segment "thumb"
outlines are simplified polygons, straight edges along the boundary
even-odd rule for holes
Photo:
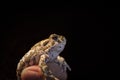
[[[21,75],[21,79],[24,80],[44,80],[44,77],[40,67],[38,66],[31,66],[26,68],[22,71]]]

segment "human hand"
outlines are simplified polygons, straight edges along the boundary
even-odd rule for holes
[[[45,80],[45,76],[44,76],[42,71],[40,67],[36,65],[32,66],[31,66],[24,69],[21,74],[21,79],[24,80]],[[58,65],[54,63],[48,63],[48,65],[51,70],[55,76],[61,80],[66,80],[67,78],[67,73],[65,72],[61,72],[62,70],[62,68]]]
[[[24,69],[21,74],[21,79],[24,80],[44,80],[44,77],[40,67],[35,65],[36,66],[31,66]]]

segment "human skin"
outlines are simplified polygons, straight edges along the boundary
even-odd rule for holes
[[[31,66],[26,68],[22,71],[21,75],[21,79],[24,80],[44,80],[44,78],[43,74],[41,70],[38,66]]]
[[[21,79],[24,80],[45,80],[45,76],[44,76],[42,71],[40,67],[36,65],[32,66],[31,66],[24,69],[21,74]],[[61,80],[66,80],[67,78],[67,73],[66,72],[62,72],[62,68],[58,65],[54,63],[48,63],[48,65],[51,70],[55,76],[56,76]]]

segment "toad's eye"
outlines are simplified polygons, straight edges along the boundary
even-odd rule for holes
[[[57,41],[58,37],[59,36],[53,36],[52,39],[56,41]]]

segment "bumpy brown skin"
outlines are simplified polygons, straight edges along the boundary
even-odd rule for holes
[[[45,80],[45,76],[43,74],[40,68],[36,65],[33,65],[35,66],[28,67],[23,70],[21,75],[21,79],[24,80]],[[50,68],[54,75],[60,79],[61,80],[67,80],[67,73],[65,72],[60,73],[62,70],[62,68],[58,65],[54,63],[48,63],[49,68]],[[48,78],[47,78],[48,80],[50,79]]]

